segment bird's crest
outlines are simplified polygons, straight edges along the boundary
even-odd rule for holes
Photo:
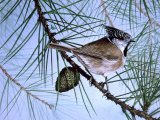
[[[120,40],[131,39],[131,35],[123,31],[113,27],[107,26],[105,26],[106,30],[107,34],[108,32],[108,37],[115,38]]]

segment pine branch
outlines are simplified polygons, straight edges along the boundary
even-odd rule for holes
[[[133,0],[135,6],[141,13],[147,17],[149,17],[149,20],[153,23],[159,27],[160,27],[160,24],[153,18],[147,15],[147,13],[142,9],[138,3],[137,4],[135,0]]]
[[[135,108],[128,105],[124,102],[120,100],[114,96],[105,89],[100,85],[99,84],[93,77],[89,75],[82,69],[64,52],[60,52],[63,57],[76,69],[78,70],[80,74],[86,78],[86,79],[90,81],[92,78],[92,84],[102,92],[106,98],[114,102],[122,107],[122,109],[128,110],[132,115],[137,115],[137,116],[145,118],[147,120],[159,120],[155,118],[154,118],[146,113],[146,112],[135,109]],[[45,29],[45,31],[48,35],[50,40],[51,41],[55,43],[57,43],[56,38],[55,40],[54,36],[51,36],[52,33],[50,31],[48,27],[47,21],[43,15],[41,9],[39,2],[39,0],[34,0],[35,4],[35,8],[37,9],[37,12],[39,16],[39,20],[42,24]]]
[[[54,107],[52,106],[54,105],[50,104],[44,100],[43,100],[37,96],[26,90],[25,87],[24,87],[18,82],[16,82],[18,81],[14,79],[3,67],[3,66],[0,65],[0,68],[5,75],[5,76],[9,78],[9,80],[10,80],[19,87],[22,91],[26,92],[27,95],[31,96],[35,99],[41,102],[46,105],[51,109]]]

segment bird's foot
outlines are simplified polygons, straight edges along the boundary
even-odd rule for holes
[[[110,93],[107,89],[104,94],[103,92],[103,96],[105,96]]]
[[[104,82],[99,82],[99,84],[103,89],[106,84],[106,93],[111,92],[109,90],[108,83]]]
[[[99,82],[99,85],[103,88],[105,87],[103,86],[107,83],[105,82]]]
[[[91,87],[93,83],[93,77],[90,77],[89,81],[90,85]]]

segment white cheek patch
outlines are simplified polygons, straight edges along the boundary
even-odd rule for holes
[[[124,50],[127,44],[128,43],[126,43],[123,41],[117,40],[119,39],[114,39],[114,41],[115,45],[121,50],[122,54]]]

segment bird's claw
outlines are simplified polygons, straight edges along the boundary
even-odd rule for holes
[[[90,85],[91,87],[93,83],[93,77],[90,77],[89,81]]]
[[[99,85],[103,88],[105,87],[103,86],[107,83],[103,82],[99,82]]]
[[[110,93],[107,89],[105,93],[103,93],[103,96],[105,96]]]
[[[103,89],[106,84],[106,93],[109,93],[108,83],[104,82],[99,82],[99,84]]]

